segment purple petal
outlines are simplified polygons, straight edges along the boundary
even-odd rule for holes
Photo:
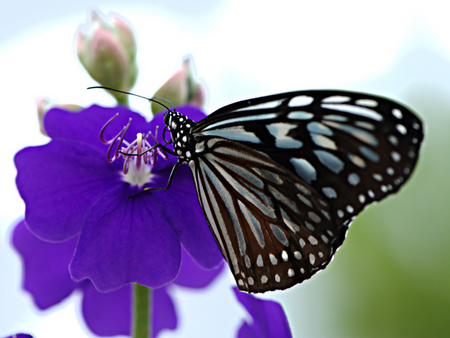
[[[22,257],[24,266],[24,290],[30,292],[36,305],[41,309],[46,309],[58,303],[70,295],[78,285],[72,281],[68,272],[68,264],[72,257],[76,242],[75,238],[62,243],[51,243],[42,241],[35,236],[27,229],[24,220],[15,227],[12,238],[13,245]]]
[[[105,292],[113,290],[131,282],[135,282],[151,287],[160,287],[172,281],[178,273],[181,257],[181,248],[178,234],[165,220],[159,209],[154,208],[155,200],[160,198],[165,192],[156,191],[148,194],[142,194],[134,198],[127,198],[136,192],[128,188],[127,184],[123,183],[113,194],[98,201],[87,217],[78,244],[70,269],[72,277],[78,281],[89,277],[98,290]]]
[[[244,306],[249,313],[253,317],[253,321],[251,324],[244,322],[239,331],[238,338],[269,338],[273,337],[286,338],[291,338],[292,336],[286,316],[281,305],[273,301],[270,301],[259,299],[249,294],[241,292],[235,287],[233,289],[238,299]]]
[[[117,290],[106,293],[101,293],[96,290],[94,286],[90,283],[86,288],[84,294],[82,306],[83,316],[87,325],[92,332],[99,336],[130,335],[131,329],[131,296],[132,290],[131,285],[127,285]]]
[[[5,337],[8,338],[33,338],[33,336],[28,334],[18,333],[19,334],[15,334],[11,336]]]
[[[187,165],[183,165],[178,168],[173,180],[171,188],[164,194],[164,198],[154,200],[154,205],[156,209],[164,210],[165,219],[170,224],[179,232],[181,241],[184,247],[192,256],[199,265],[206,269],[211,269],[216,267],[221,263],[223,258],[211,233],[208,226],[204,215],[198,202],[190,170]],[[175,207],[176,212],[173,211]]]
[[[38,236],[46,240],[59,241],[66,240],[78,234],[87,215],[94,203],[110,188],[111,182],[120,182],[120,167],[108,164],[101,154],[96,150],[87,146],[69,142],[53,141],[43,146],[25,148],[16,154],[15,161],[18,172],[16,180],[17,186],[26,206],[25,220],[32,231]]]
[[[164,329],[174,330],[177,326],[177,321],[176,310],[173,302],[166,290],[166,288],[161,288],[152,290],[152,309],[151,313],[152,319],[152,327],[151,334],[152,338],[155,338],[158,334],[158,333]]]
[[[100,142],[99,134],[101,129],[108,120],[117,113],[119,114],[115,120],[106,128],[104,135],[107,140],[112,139],[128,122],[131,117],[132,122],[128,131],[126,139],[130,141],[135,138],[137,132],[145,133],[149,130],[150,124],[146,122],[144,117],[137,113],[130,110],[123,106],[118,106],[110,108],[94,105],[76,113],[72,113],[62,109],[57,108],[49,110],[45,116],[44,125],[48,134],[53,140],[77,142],[95,147],[102,152],[106,151],[107,147]]]
[[[180,271],[177,277],[174,282],[174,284],[190,288],[203,288],[207,286],[219,275],[223,268],[225,264],[222,264],[218,267],[214,269],[206,270],[200,267],[185,250],[182,250],[182,261]]]

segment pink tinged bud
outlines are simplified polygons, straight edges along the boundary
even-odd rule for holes
[[[191,104],[202,108],[205,102],[205,88],[196,75],[192,59],[188,57],[184,59],[181,66],[163,86],[155,93],[154,97],[160,97],[168,100],[175,106],[189,104]],[[155,114],[166,109],[155,103],[152,103],[152,112]]]
[[[73,104],[65,104],[54,101],[44,97],[40,97],[35,100],[36,104],[39,122],[40,128],[40,132],[45,136],[47,136],[44,126],[44,116],[50,109],[55,108],[61,108],[73,112],[77,112],[83,109],[81,106]]]
[[[86,24],[80,26],[76,38],[76,42],[77,54],[80,61],[93,79],[97,81],[100,85],[110,87],[124,91],[130,91],[136,80],[137,76],[136,51],[136,42],[132,28],[125,20],[114,14],[110,14],[106,20],[98,13],[92,12]],[[107,91],[116,98],[119,103],[126,103],[127,99],[126,95],[115,92]]]

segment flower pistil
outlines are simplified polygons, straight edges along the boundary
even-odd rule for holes
[[[167,160],[169,159],[168,155],[160,146],[157,140],[158,127],[156,125],[155,134],[148,132],[147,134],[137,133],[136,139],[130,143],[125,140],[125,136],[130,126],[132,119],[130,118],[128,122],[116,136],[110,140],[104,139],[104,132],[106,128],[119,114],[115,114],[112,118],[105,123],[100,132],[100,139],[103,144],[109,145],[107,152],[107,161],[111,163],[121,157],[124,157],[123,172],[123,180],[129,184],[141,187],[150,182],[151,178],[151,168],[156,166],[158,155]],[[149,141],[150,136],[153,140],[155,144],[152,146]],[[118,143],[112,156],[111,153],[116,143]]]

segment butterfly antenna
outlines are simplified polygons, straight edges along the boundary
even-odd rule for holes
[[[91,87],[86,88],[89,89],[104,89],[113,91],[133,96],[145,99],[149,101],[154,102],[160,105],[169,111],[175,111],[175,108],[172,103],[168,100],[161,98],[157,97],[157,100],[143,96],[128,92],[104,86],[93,86]],[[164,101],[172,106],[172,110],[162,103],[159,101]]]

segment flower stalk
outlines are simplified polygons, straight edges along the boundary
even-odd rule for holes
[[[146,338],[150,337],[151,331],[151,289],[137,283],[134,283],[133,288],[133,317],[132,338]]]

